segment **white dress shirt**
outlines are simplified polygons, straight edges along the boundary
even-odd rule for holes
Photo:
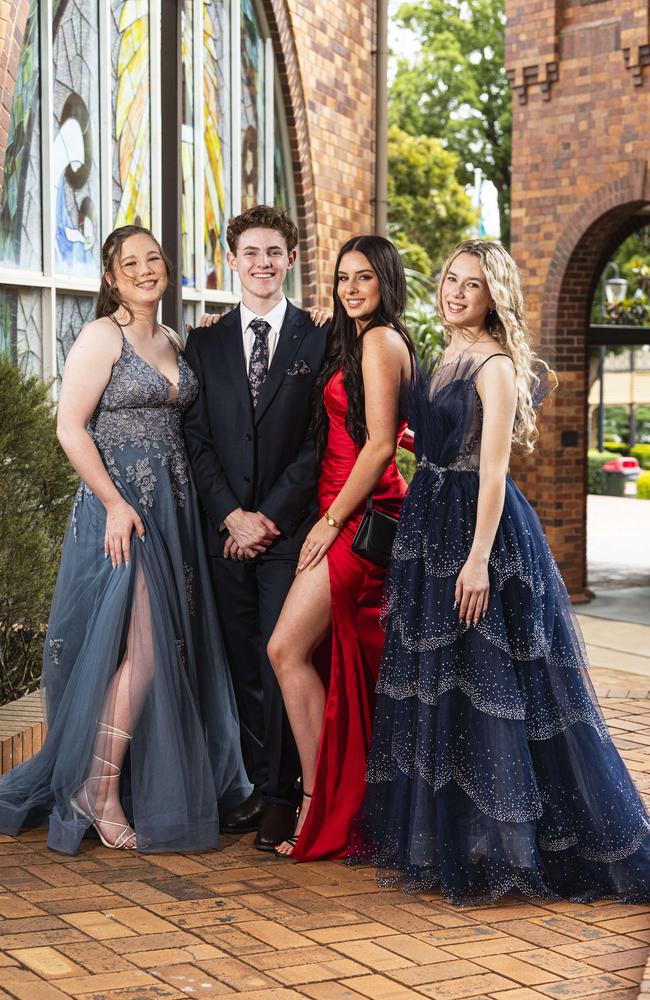
[[[284,294],[280,301],[270,312],[263,316],[259,316],[242,303],[240,305],[240,310],[244,351],[247,373],[249,368],[255,337],[254,331],[250,326],[251,321],[257,318],[265,320],[270,326],[267,340],[269,368],[278,343],[280,331],[284,321],[288,303]]]

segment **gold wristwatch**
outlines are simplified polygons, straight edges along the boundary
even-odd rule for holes
[[[344,526],[342,524],[334,519],[328,511],[324,511],[323,518],[325,519],[329,526],[340,529]]]

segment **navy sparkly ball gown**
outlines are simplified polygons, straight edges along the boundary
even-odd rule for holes
[[[386,641],[378,681],[373,740],[367,768],[368,788],[352,841],[351,860],[375,863],[383,883],[401,882],[407,891],[439,888],[443,895],[457,903],[495,899],[512,892],[539,899],[612,897],[629,901],[650,900],[650,818],[607,730],[588,676],[584,645],[565,588],[536,514],[511,479],[507,479],[504,507],[489,561],[490,593],[488,613],[475,628],[460,624],[454,605],[455,580],[468,555],[476,525],[482,416],[475,380],[486,359],[466,353],[438,367],[414,386],[411,413],[418,467],[403,506],[385,596]]]

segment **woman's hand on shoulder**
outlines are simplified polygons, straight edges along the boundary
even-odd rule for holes
[[[208,328],[217,324],[222,317],[222,313],[203,313],[195,327],[193,327],[191,323],[186,323],[186,333],[190,333],[193,328]]]
[[[105,316],[86,325],[72,346],[66,360],[62,381],[58,411],[58,429],[72,424],[86,426],[110,378],[113,366],[120,356],[123,343],[122,334],[114,322]]]

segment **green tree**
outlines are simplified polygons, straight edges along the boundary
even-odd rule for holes
[[[505,20],[503,0],[420,0],[400,6],[396,21],[416,36],[419,48],[414,57],[398,59],[390,94],[390,120],[412,135],[426,135],[442,139],[447,149],[456,153],[460,160],[458,179],[463,184],[472,184],[477,167],[494,183],[498,193],[502,241],[508,246],[510,229],[511,141],[511,96],[504,65],[504,30]]]
[[[395,243],[403,253],[406,263],[420,272],[431,275],[439,269],[449,248],[467,235],[475,216],[470,200],[456,176],[459,165],[458,157],[444,148],[441,140],[425,136],[411,136],[393,124],[389,131],[388,153],[389,169],[388,191],[390,231]]]

